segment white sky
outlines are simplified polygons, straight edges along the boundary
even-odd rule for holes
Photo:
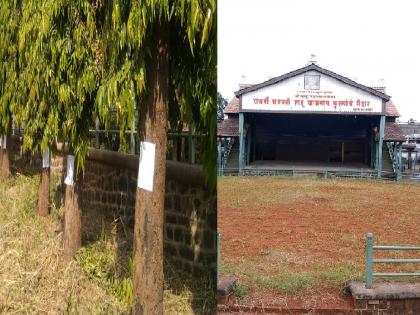
[[[319,66],[369,86],[377,86],[380,78],[384,79],[387,94],[391,96],[401,115],[400,121],[407,121],[410,117],[420,122],[420,99],[417,94],[420,89],[420,18],[417,14],[420,10],[420,1],[358,0],[347,1],[319,0],[218,0],[218,90],[226,98],[231,99],[238,88],[238,84],[244,81],[240,76],[246,75],[246,83],[259,83],[273,77],[304,67],[310,58],[311,53],[315,53]]]

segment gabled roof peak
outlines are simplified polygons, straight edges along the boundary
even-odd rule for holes
[[[314,63],[312,63],[302,68],[298,69],[277,77],[272,78],[264,82],[250,86],[246,88],[239,90],[235,92],[236,97],[238,97],[249,92],[251,92],[267,86],[273,85],[277,83],[287,79],[301,74],[313,70],[336,79],[344,83],[354,87],[362,90],[376,96],[386,101],[390,101],[390,96],[386,95],[386,94],[367,86],[363,85],[352,80],[346,77],[340,75],[329,70],[322,68]]]

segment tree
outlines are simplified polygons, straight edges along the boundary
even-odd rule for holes
[[[77,0],[16,1],[8,0],[0,9],[17,7],[16,3],[23,3],[22,23],[2,28],[0,32],[7,34],[7,43],[16,43],[17,30],[19,26],[19,64],[22,70],[13,72],[14,51],[10,52],[5,45],[1,45],[2,77],[0,84],[2,95],[0,112],[0,131],[5,130],[15,104],[21,104],[23,109],[15,111],[25,122],[24,149],[39,154],[49,147],[53,149],[58,138],[67,144],[70,153],[75,157],[77,174],[72,184],[66,186],[64,229],[64,253],[68,259],[80,248],[80,175],[87,153],[89,126],[93,124],[93,118],[98,116],[108,130],[110,125],[109,110],[116,108],[120,131],[120,146],[125,147],[125,131],[131,127],[135,108],[140,112],[138,130],[141,141],[156,144],[153,191],[136,189],[134,281],[134,313],[161,314],[163,295],[163,215],[166,167],[166,134],[169,123],[194,123],[196,131],[204,135],[201,155],[208,184],[214,191],[216,178],[216,41],[215,0],[143,0]],[[11,87],[3,88],[12,81],[19,87],[15,101]],[[12,19],[13,14],[6,12],[4,21]],[[21,77],[13,81],[19,72]],[[44,180],[49,181],[48,173]]]
[[[24,149],[38,154],[49,148],[54,149],[57,138],[67,144],[69,153],[75,157],[76,174],[73,181],[67,182],[66,188],[64,222],[64,253],[67,258],[71,258],[81,245],[81,217],[79,204],[80,172],[83,168],[88,148],[89,127],[93,124],[93,118],[95,114],[95,100],[100,78],[100,53],[96,15],[98,7],[95,1],[48,0],[42,2],[27,0],[24,3],[24,17],[20,35],[20,47],[25,58],[21,63],[26,65],[23,77],[29,95],[24,112],[25,124]],[[49,173],[44,175],[44,170],[41,178],[40,199],[48,199]]]
[[[217,92],[217,121],[220,122],[224,120],[224,108],[227,106],[228,102],[221,94],[222,93]]]
[[[21,10],[19,1],[9,0],[0,1],[0,133],[3,137],[1,152],[1,177],[5,178],[10,176],[10,164],[11,132],[13,113],[18,110],[19,98],[20,94],[15,92],[19,89],[18,81],[19,83],[18,44],[18,32]]]
[[[104,7],[104,31],[102,36],[104,45],[104,66],[103,79],[96,99],[100,117],[108,127],[106,112],[113,104],[117,105],[122,134],[131,123],[134,109],[134,104],[138,104],[140,119],[138,129],[141,141],[151,142],[156,145],[153,192],[138,188],[136,192],[134,262],[134,313],[143,314],[162,314],[163,286],[163,215],[165,184],[166,136],[169,121],[179,119],[188,123],[195,122],[198,132],[206,133],[203,148],[204,163],[209,184],[214,186],[216,178],[215,164],[216,158],[216,27],[215,19],[216,5],[214,0],[168,1],[121,1],[108,1]]]

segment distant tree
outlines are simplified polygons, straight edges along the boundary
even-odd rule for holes
[[[223,98],[222,94],[219,92],[217,92],[217,121],[219,122],[224,120],[224,109],[227,105],[228,103],[227,99]]]
[[[0,151],[1,163],[1,177],[5,178],[10,176],[10,162],[9,162],[11,143],[10,139],[13,116],[19,113],[19,98],[23,95],[17,91],[21,90],[18,83],[20,71],[18,61],[19,57],[18,50],[18,34],[19,24],[21,17],[21,5],[20,1],[8,0],[1,0],[0,3],[0,133],[2,140],[6,139],[6,144],[4,141]]]

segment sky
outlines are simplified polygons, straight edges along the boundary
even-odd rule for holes
[[[411,118],[420,121],[420,98],[416,96],[420,89],[420,19],[418,15],[420,8],[420,1],[361,0],[343,1],[315,0],[218,0],[218,91],[229,100],[233,97],[239,83],[259,83],[305,66],[310,58],[311,54],[315,54],[319,66],[332,71],[368,86],[385,86],[387,94],[391,96],[401,115],[400,121],[406,121]]]

